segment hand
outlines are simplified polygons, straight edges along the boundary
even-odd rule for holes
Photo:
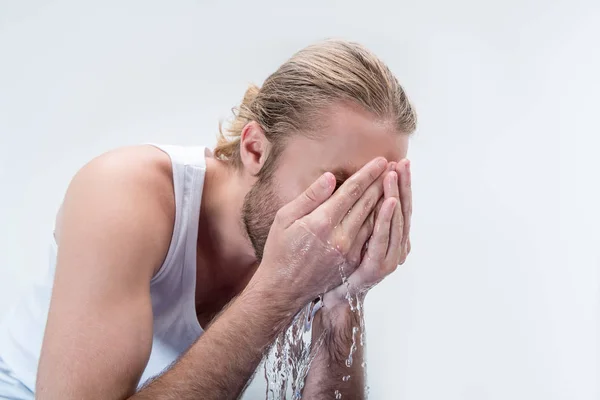
[[[346,294],[364,296],[368,290],[396,270],[397,266],[404,263],[410,251],[410,241],[409,237],[412,212],[412,198],[410,164],[408,160],[403,160],[398,163],[390,163],[393,171],[385,174],[384,183],[384,197],[377,213],[377,207],[374,212],[377,219],[374,230],[366,233],[363,231],[358,235],[351,252],[355,257],[362,257],[359,267],[348,278],[348,285],[341,285],[325,294],[323,300],[324,308],[331,310],[340,305],[347,305]],[[365,251],[364,247],[368,239],[368,244]],[[390,221],[389,214],[393,214]]]
[[[327,172],[298,197],[278,211],[268,236],[262,261],[249,286],[260,285],[266,292],[276,296],[275,301],[292,304],[295,312],[321,294],[341,284],[340,267],[348,274],[352,273],[358,265],[349,263],[349,256],[355,244],[359,231],[372,230],[372,225],[369,226],[369,216],[383,193],[383,178],[382,174],[388,165],[387,161],[380,157],[367,164],[350,178],[332,195],[335,185],[335,177]],[[386,213],[380,213],[381,224],[390,224],[396,199],[390,199],[386,204]]]

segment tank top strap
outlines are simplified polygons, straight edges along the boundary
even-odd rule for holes
[[[171,243],[163,264],[152,279],[153,283],[161,279],[171,268],[172,264],[185,265],[192,255],[186,251],[188,247],[192,247],[197,237],[199,207],[202,195],[203,181],[206,168],[206,157],[212,155],[209,149],[203,146],[179,146],[148,143],[164,152],[170,157],[173,171],[173,184],[175,200],[175,219]]]
[[[149,143],[151,145],[158,148],[167,154],[171,159],[174,168],[180,168],[187,165],[205,168],[206,166],[205,157],[212,155],[210,150],[203,146],[184,146],[168,145]]]

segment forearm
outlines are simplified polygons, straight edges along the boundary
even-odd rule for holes
[[[265,297],[263,292],[255,290],[245,290],[228,308],[174,366],[131,398],[136,400],[147,399],[165,400],[176,399],[237,399],[260,362],[266,349],[285,326],[293,313],[282,308],[276,309],[278,304]]]
[[[361,327],[359,312],[350,310],[350,305],[346,305],[338,306],[339,310],[332,316],[333,312],[324,308],[316,314],[313,324],[313,343],[317,343],[319,338],[323,335],[323,343],[321,347],[316,349],[317,353],[310,368],[303,393],[304,398],[335,399],[337,394],[341,395],[341,399],[365,399],[365,384],[366,378],[363,366],[364,348],[360,342]],[[352,353],[351,362],[349,356],[354,343],[355,349]]]

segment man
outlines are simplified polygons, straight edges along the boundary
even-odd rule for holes
[[[410,173],[406,155],[409,135],[415,128],[415,114],[404,92],[387,67],[364,47],[343,41],[325,41],[298,52],[265,81],[262,88],[250,87],[226,133],[221,135],[213,155],[204,149],[148,145],[114,150],[88,163],[74,176],[57,217],[49,273],[8,316],[0,333],[0,397],[19,399],[93,399],[231,399],[239,397],[270,344],[300,309],[321,295],[324,302],[313,323],[313,335],[324,335],[324,343],[317,353],[304,387],[305,399],[334,398],[336,389],[343,398],[363,398],[364,377],[361,367],[362,349],[356,350],[352,367],[344,365],[352,344],[352,329],[358,322],[345,297],[348,290],[360,297],[406,259],[410,246],[408,238],[411,210]],[[347,286],[342,284],[340,269],[349,276]]]

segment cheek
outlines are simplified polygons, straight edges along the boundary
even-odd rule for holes
[[[281,206],[282,206],[290,202],[296,198],[301,194],[303,190],[299,185],[289,183],[281,186],[278,192],[278,199],[282,202]]]
[[[312,177],[295,177],[288,177],[279,179],[279,183],[276,187],[276,194],[281,203],[281,207],[282,206],[290,202],[296,198],[312,184],[320,176],[316,176],[313,180]]]

